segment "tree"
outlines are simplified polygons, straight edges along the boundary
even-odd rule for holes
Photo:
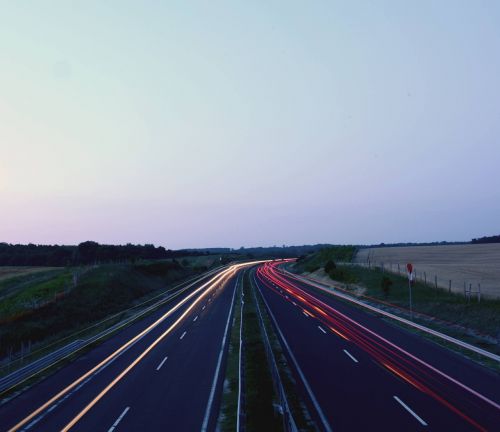
[[[92,241],[88,241],[78,244],[78,253],[80,260],[83,264],[90,264],[95,263],[97,259],[97,255],[99,248],[99,243]]]
[[[332,272],[336,270],[337,267],[336,266],[335,262],[332,260],[328,260],[325,265],[324,268],[324,269],[327,274],[331,274]]]

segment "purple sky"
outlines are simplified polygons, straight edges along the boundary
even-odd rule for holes
[[[155,2],[54,2],[47,4],[26,1],[3,5],[0,23],[0,241],[73,244],[90,239],[103,243],[152,243],[172,248],[317,243],[366,243],[414,241],[462,240],[500,232],[500,2],[494,1],[348,2],[226,2],[162,4]]]

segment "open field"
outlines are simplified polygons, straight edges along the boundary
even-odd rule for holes
[[[3,267],[0,267],[0,281],[14,277],[21,276],[38,273],[40,272],[44,272],[57,269],[57,267],[41,267],[19,266],[7,266]]]
[[[372,265],[379,265],[384,264],[384,269],[398,273],[398,263],[402,272],[404,272],[406,263],[411,262],[414,266],[419,280],[426,278],[428,283],[434,283],[436,275],[438,286],[448,289],[450,281],[452,291],[463,293],[465,283],[467,287],[472,283],[472,291],[476,291],[479,283],[481,287],[481,295],[493,298],[500,298],[500,244],[467,244],[463,245],[421,246],[372,248],[361,249],[354,258],[354,263],[366,263],[370,261]]]

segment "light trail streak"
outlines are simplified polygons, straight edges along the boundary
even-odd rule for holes
[[[201,292],[199,296],[187,310],[171,326],[120,374],[77,416],[77,420],[73,419],[63,430],[68,430],[110,389],[143,358],[145,354],[149,353],[153,347],[171,331],[187,314],[197,304],[214,288],[235,274],[242,267],[264,262],[262,260],[257,262],[249,263],[235,264],[215,276],[187,296],[179,302],[157,320],[141,332],[112,353],[99,363],[63,389],[7,431],[10,432],[16,432],[40,414],[46,410],[55,402],[61,398],[113,359],[128,347],[162,322],[190,300]]]
[[[329,305],[320,300],[290,281],[287,275],[276,269],[277,263],[269,263],[259,267],[257,271],[257,277],[262,284],[280,295],[278,289],[285,290],[302,304],[302,309],[308,308],[317,311],[321,310],[318,320],[328,326],[330,330],[347,340],[351,341],[370,355],[394,374],[441,403],[479,430],[485,430],[481,425],[445,398],[454,400],[459,404],[463,403],[456,386],[481,400],[496,410],[500,410],[500,406],[495,402],[417,357]],[[474,416],[478,415],[474,401],[467,400],[469,410]],[[443,392],[446,396],[439,394]]]

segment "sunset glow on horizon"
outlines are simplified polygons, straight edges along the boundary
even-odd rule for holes
[[[0,23],[0,243],[76,244],[89,239],[102,243],[151,243],[169,248],[226,247],[328,243],[370,244],[384,242],[460,241],[498,233],[500,214],[500,25],[500,2],[490,1],[357,2],[211,2],[207,3],[159,2],[30,2],[3,2]]]

